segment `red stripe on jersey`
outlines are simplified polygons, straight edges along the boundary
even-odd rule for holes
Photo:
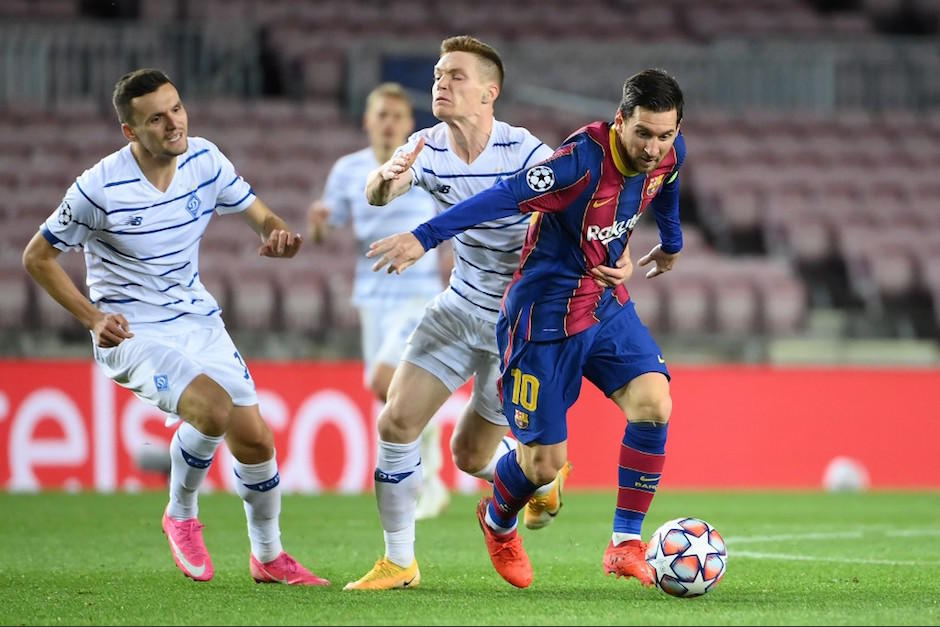
[[[586,271],[607,262],[608,255],[607,244],[595,234],[601,229],[610,227],[614,224],[625,180],[617,169],[609,152],[609,146],[589,132],[589,137],[596,143],[600,145],[605,155],[600,167],[601,172],[597,186],[587,203],[581,227],[581,247]],[[584,274],[568,301],[565,322],[565,333],[570,336],[588,328],[598,321],[595,312],[603,294],[603,288],[597,285],[590,274]]]
[[[537,196],[518,204],[522,213],[528,213],[536,211],[551,213],[563,211],[580,195],[590,182],[591,177],[589,171],[569,186]]]

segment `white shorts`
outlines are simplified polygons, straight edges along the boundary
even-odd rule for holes
[[[179,419],[176,413],[180,396],[188,385],[200,374],[205,374],[225,389],[236,406],[250,406],[258,403],[254,382],[245,364],[224,327],[206,328],[175,335],[169,333],[165,336],[137,335],[111,348],[94,347],[94,358],[107,376],[142,399],[168,413],[167,426],[171,425]]]
[[[508,426],[498,395],[497,385],[500,375],[500,363],[497,345],[495,324],[481,319],[463,310],[457,308],[439,295],[427,308],[421,321],[410,338],[402,359],[427,371],[440,380],[451,392],[455,391],[471,377],[475,377],[470,406],[482,417],[493,424]]]
[[[405,350],[409,337],[421,320],[428,302],[423,299],[412,299],[394,303],[386,303],[359,307],[361,330],[361,336],[365,378],[369,378],[373,368],[380,364],[386,364],[394,367],[398,365]]]

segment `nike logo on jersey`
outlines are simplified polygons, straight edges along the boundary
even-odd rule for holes
[[[595,200],[592,206],[593,208],[597,208],[605,205],[615,199],[611,197],[604,200]]]
[[[190,562],[187,559],[183,553],[174,541],[171,535],[168,535],[169,541],[175,555],[179,561],[190,574],[194,577],[199,577],[203,575],[206,569],[205,563],[199,566],[194,565]]]
[[[659,362],[659,363],[664,364],[666,363],[665,359],[660,355],[658,355],[657,358]]]

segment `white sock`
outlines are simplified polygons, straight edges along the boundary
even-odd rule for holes
[[[183,520],[196,517],[198,513],[197,491],[208,471],[214,455],[223,438],[204,435],[189,423],[183,422],[172,438],[170,446],[171,462],[169,516],[177,520]]]
[[[515,439],[507,437],[503,437],[493,454],[489,462],[482,468],[472,475],[492,483],[494,482],[495,471],[497,463],[501,457],[517,448],[518,444]]]
[[[415,513],[416,501],[422,479],[422,471],[420,453],[420,439],[405,445],[378,440],[378,456],[374,482],[377,503],[384,533],[386,548],[386,558],[399,566],[408,567],[414,560],[415,524]]]
[[[280,480],[275,456],[268,461],[256,464],[244,464],[235,459],[234,470],[237,478],[236,491],[243,500],[246,514],[251,551],[255,558],[263,564],[275,559],[283,550],[280,539],[279,519],[281,500]]]
[[[616,546],[624,542],[631,540],[640,540],[641,538],[639,534],[626,533],[618,532],[612,532],[612,542],[614,546]]]
[[[516,523],[511,527],[507,528],[501,526],[493,520],[487,506],[485,517],[485,521],[488,527],[492,530],[498,535],[504,535],[509,533],[516,529],[517,525]]]

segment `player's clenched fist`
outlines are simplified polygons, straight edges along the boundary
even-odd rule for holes
[[[110,348],[116,346],[126,339],[134,337],[134,334],[129,331],[129,324],[123,315],[115,313],[106,313],[96,320],[91,330],[93,334],[96,345],[102,348]]]
[[[390,160],[381,168],[380,174],[384,181],[397,180],[401,174],[410,168],[414,163],[425,144],[425,139],[421,137],[413,151],[397,155]]]
[[[378,271],[387,266],[387,273],[395,272],[399,274],[423,256],[426,252],[419,240],[411,232],[404,232],[387,237],[372,243],[366,257],[372,258],[379,257],[378,261],[373,266],[373,271]]]

